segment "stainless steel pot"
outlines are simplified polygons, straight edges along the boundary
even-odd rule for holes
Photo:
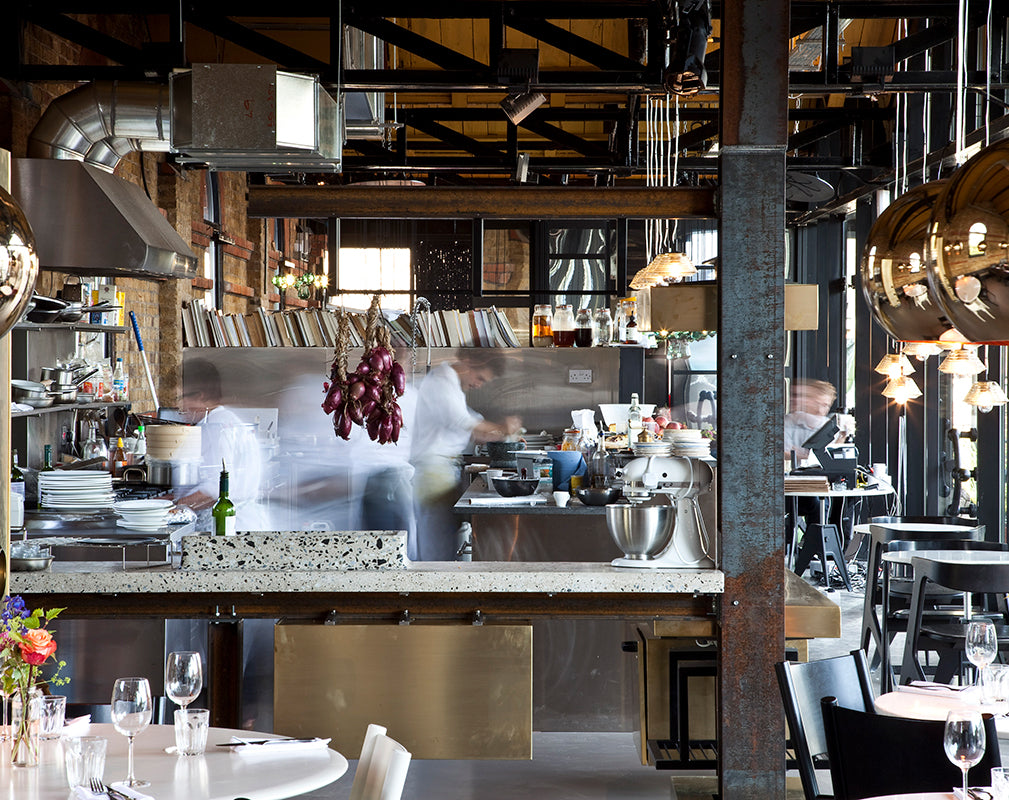
[[[47,407],[53,403],[52,398],[47,395],[47,391],[45,385],[33,381],[15,380],[11,380],[12,401],[28,405],[37,408]]]
[[[193,486],[199,482],[200,461],[164,460],[147,457],[145,463],[147,470],[147,479],[148,483],[160,486],[178,487],[183,486]]]
[[[51,384],[69,386],[75,383],[74,379],[75,371],[67,368],[53,367],[42,367],[40,370],[40,380],[44,382],[48,380]]]
[[[66,404],[75,403],[77,399],[78,391],[75,386],[54,385],[47,393],[53,400],[55,404]]]

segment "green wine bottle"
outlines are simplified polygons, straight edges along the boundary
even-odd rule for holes
[[[13,450],[12,453],[10,482],[11,492],[20,494],[23,498],[25,495],[25,478],[23,473],[19,467],[19,456],[17,450]]]
[[[212,509],[212,515],[214,522],[214,534],[221,536],[234,536],[236,532],[236,508],[228,496],[229,490],[229,475],[222,460],[222,469],[220,474],[219,497]]]
[[[52,458],[52,444],[44,444],[44,456],[43,465],[40,471],[44,472],[55,471]]]

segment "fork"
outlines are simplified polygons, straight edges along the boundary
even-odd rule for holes
[[[128,796],[104,784],[100,778],[92,778],[90,781],[90,787],[93,792],[97,794],[104,794],[112,800],[131,800]]]

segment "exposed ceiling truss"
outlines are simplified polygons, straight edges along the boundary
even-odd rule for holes
[[[317,73],[329,91],[386,92],[388,134],[384,140],[349,140],[344,152],[344,173],[329,180],[349,181],[380,177],[428,177],[433,183],[462,184],[510,182],[520,153],[529,155],[529,172],[542,183],[639,181],[644,173],[643,96],[664,93],[668,42],[676,14],[673,0],[370,0],[216,3],[148,2],[27,2],[9,9],[0,72],[10,87],[32,81],[166,80],[171,71],[202,61],[272,62],[289,71]],[[795,106],[790,108],[789,167],[867,185],[892,170],[892,137],[896,119],[894,97],[931,95],[948,107],[957,87],[953,58],[958,3],[947,0],[795,0],[791,6],[792,61],[788,79]],[[718,175],[720,49],[718,38],[719,0],[711,1],[715,30],[704,61],[709,78],[704,92],[680,103],[680,168],[686,181],[705,182]],[[980,59],[969,66],[966,81],[975,119],[1003,116],[1007,102],[1006,13],[997,2],[992,33],[992,73],[988,76]],[[330,32],[350,25],[385,42],[385,69],[339,69],[341,39]],[[34,63],[24,52],[21,31],[35,25],[94,54],[69,65]],[[506,120],[497,102],[517,87],[546,94],[550,101],[516,125]],[[540,62],[536,77],[520,82],[500,72],[502,53],[515,46],[538,49]],[[138,18],[147,40],[141,45],[115,37],[107,20],[117,15]],[[888,74],[865,69],[851,48],[865,43],[899,66]],[[974,52],[984,37],[988,3],[970,3],[969,35]],[[994,104],[980,104],[989,91]]]

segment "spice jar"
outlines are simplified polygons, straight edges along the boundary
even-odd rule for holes
[[[557,306],[553,316],[552,326],[553,330],[553,343],[555,347],[573,347],[575,340],[575,319],[570,305],[563,304]]]
[[[579,310],[575,322],[575,346],[580,347],[592,347],[594,339],[594,326],[591,311],[584,308]]]
[[[552,310],[550,304],[543,304],[539,305],[535,305],[532,323],[532,346],[537,347],[549,347],[553,346],[552,322]]]

